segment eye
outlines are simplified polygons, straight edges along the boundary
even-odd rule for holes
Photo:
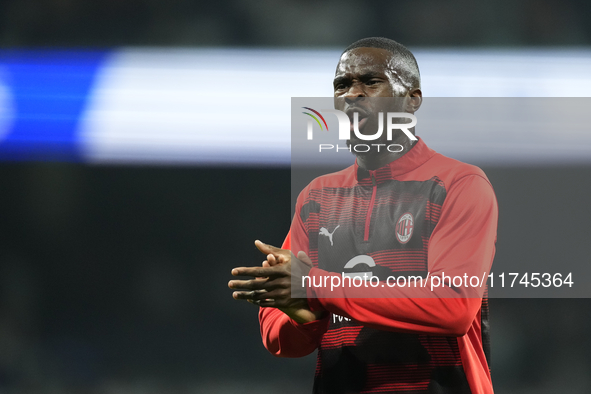
[[[334,85],[334,89],[335,91],[340,90],[342,90],[346,88],[346,84],[341,82],[342,83],[337,83]]]
[[[377,84],[381,82],[381,80],[377,79],[370,79],[372,80],[368,80],[365,84],[369,86]]]

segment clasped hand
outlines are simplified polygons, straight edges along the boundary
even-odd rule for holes
[[[293,288],[292,283],[302,285],[302,276],[308,275],[313,263],[304,252],[299,252],[297,258],[290,251],[265,244],[260,241],[255,241],[256,246],[267,258],[260,267],[240,267],[232,269],[232,275],[253,277],[253,279],[245,280],[232,280],[227,284],[231,289],[235,289],[232,297],[238,300],[245,300],[262,307],[275,307],[281,310],[297,322],[303,323],[315,320],[322,314],[310,311],[305,293],[305,289],[301,287]],[[292,291],[299,292],[292,295]]]

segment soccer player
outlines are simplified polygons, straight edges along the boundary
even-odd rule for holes
[[[291,228],[282,249],[256,241],[256,246],[268,257],[261,267],[243,267],[232,270],[233,275],[249,276],[253,279],[229,281],[235,298],[246,300],[260,306],[259,317],[264,346],[275,356],[300,357],[319,349],[314,386],[314,393],[493,393],[489,365],[488,305],[486,295],[466,292],[466,284],[452,283],[451,278],[485,277],[489,273],[495,251],[498,209],[491,183],[479,168],[448,158],[430,149],[421,138],[414,140],[399,132],[392,141],[404,147],[399,153],[375,148],[356,154],[355,164],[341,171],[314,179],[299,195]],[[383,38],[367,38],[353,43],[341,54],[334,80],[335,106],[353,119],[353,112],[359,112],[359,132],[377,130],[376,114],[384,109],[375,97],[396,97],[397,111],[412,114],[420,108],[422,97],[418,66],[412,53],[395,41]],[[351,272],[353,266],[361,266],[380,279],[381,286],[374,288],[357,288],[343,281],[336,287],[317,285],[324,280],[342,279],[340,272]],[[435,297],[430,287],[409,288],[384,286],[388,276],[442,285]],[[307,285],[305,298],[293,298],[292,283],[300,283],[303,277]],[[348,142],[352,146],[362,141],[354,134]]]

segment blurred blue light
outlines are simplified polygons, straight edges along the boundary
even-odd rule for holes
[[[131,163],[225,165],[290,165],[290,97],[331,97],[332,81],[340,50],[190,49],[139,49],[129,48],[110,51],[0,51],[0,160],[52,160],[97,163]],[[421,68],[423,94],[427,97],[589,97],[591,92],[591,51],[587,49],[521,50],[476,49],[472,50],[418,49],[414,51]],[[465,152],[477,161],[486,158],[470,147],[488,145],[485,133],[473,133],[465,143],[466,149],[457,147],[458,159]],[[499,156],[499,163],[524,162],[524,156]],[[540,162],[533,150],[527,161]],[[488,155],[486,163],[494,162],[496,156]],[[419,122],[418,134],[423,135]]]
[[[3,137],[0,141],[0,158],[4,160],[79,160],[77,140],[77,133],[80,116],[89,97],[96,73],[106,56],[106,52],[60,51],[0,51],[0,66],[3,70],[2,76],[6,100],[10,100],[10,111],[5,111],[6,123],[10,123],[10,128],[3,133]]]

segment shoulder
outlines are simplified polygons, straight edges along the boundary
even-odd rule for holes
[[[356,182],[355,171],[355,166],[353,165],[339,171],[322,175],[314,179],[304,188],[300,194],[300,196],[309,194],[313,190],[317,190],[325,188],[341,188],[354,186]]]
[[[491,213],[493,218],[496,218],[498,210],[498,202],[492,185],[483,170],[476,166],[453,159],[437,153],[429,161],[429,165],[437,171],[437,176],[443,183],[446,193],[444,210],[452,209],[456,214],[459,212],[472,212]]]
[[[492,190],[492,184],[482,169],[474,165],[462,162],[458,160],[436,153],[429,160],[426,164],[430,167],[443,182],[447,190],[449,190],[462,181],[469,180],[485,184]],[[479,179],[482,181],[475,181]]]

